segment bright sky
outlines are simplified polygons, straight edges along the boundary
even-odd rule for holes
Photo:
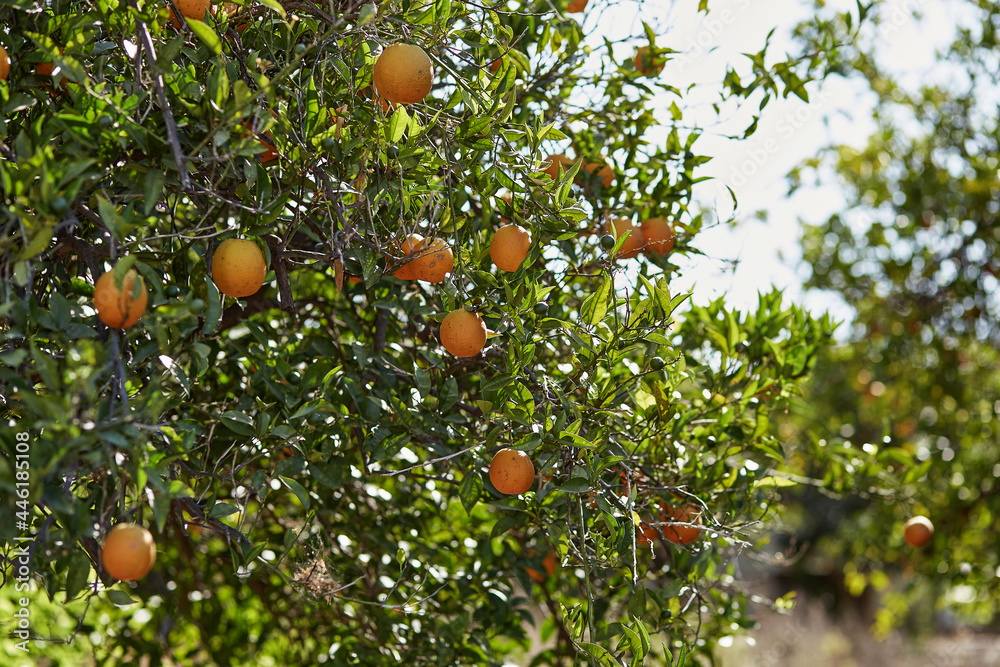
[[[726,110],[721,125],[711,105],[728,63],[745,70],[749,60],[739,54],[760,52],[768,31],[778,23],[769,50],[771,63],[796,49],[789,38],[791,27],[808,16],[811,3],[801,0],[709,0],[709,14],[698,14],[695,0],[679,0],[659,17],[649,17],[648,5],[643,18],[654,24],[667,18],[672,30],[656,44],[688,53],[691,57],[676,56],[659,76],[684,91],[691,84],[706,84],[685,94],[684,115],[706,131],[695,147],[699,154],[718,156],[701,171],[715,179],[698,185],[695,196],[704,207],[717,212],[717,219],[726,220],[734,213],[726,184],[737,193],[736,226],[719,225],[701,233],[695,244],[709,256],[682,261],[682,273],[675,280],[679,290],[694,290],[694,301],[703,304],[725,293],[729,305],[741,309],[756,309],[758,291],[770,291],[772,284],[785,290],[786,296],[819,312],[829,310],[838,319],[849,318],[850,311],[833,296],[818,294],[803,295],[801,284],[804,276],[799,245],[801,220],[818,224],[844,204],[837,187],[803,188],[788,198],[784,176],[789,170],[827,145],[846,143],[861,147],[874,128],[870,112],[875,98],[861,85],[836,76],[809,86],[810,104],[796,98],[772,99],[762,113],[756,134],[746,141],[727,140],[726,135],[742,136],[760,102]],[[890,18],[883,32],[885,66],[914,80],[933,62],[934,52],[949,43],[953,31],[940,29],[955,23],[952,3],[924,0],[891,0],[883,15]],[[624,5],[614,15],[637,18],[607,27],[605,31],[612,39],[641,33],[640,13]],[[854,0],[830,0],[830,9],[857,9]],[[913,8],[925,15],[920,23],[909,18]],[[724,260],[741,259],[735,273]],[[755,219],[755,211],[766,211],[766,224]],[[677,98],[663,95],[663,107]]]

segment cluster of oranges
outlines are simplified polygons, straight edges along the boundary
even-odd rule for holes
[[[256,243],[250,240],[230,238],[222,242],[214,252],[212,266],[212,278],[221,294],[238,298],[249,296],[257,292],[263,286],[267,269],[264,253]],[[123,275],[120,285],[115,279],[113,271],[104,272],[95,283],[93,302],[99,318],[107,327],[121,329],[129,328],[138,322],[148,306],[148,292],[142,277],[132,268]]]
[[[397,43],[383,50],[373,69],[373,96],[382,104],[384,111],[398,104],[411,104],[423,100],[432,88],[433,72],[431,60],[419,46]],[[254,295],[262,286],[268,269],[264,254],[254,240],[228,239],[218,246],[212,259],[212,278],[221,293],[238,298]],[[150,531],[136,524],[121,523],[108,533],[102,552],[103,567],[113,577],[127,581],[139,580],[151,570],[156,558],[156,547]],[[95,283],[94,304],[101,321],[111,328],[128,328],[137,323],[148,305],[148,294],[142,278],[131,268],[118,284],[112,271],[104,273]],[[443,239],[410,234],[399,244],[406,263],[392,274],[399,279],[441,283],[453,269],[455,255]],[[618,253],[622,258],[633,257],[640,251],[663,255],[673,248],[673,232],[668,222],[654,217],[637,226],[625,218],[617,218],[605,228],[617,238],[627,232],[629,237]],[[440,325],[440,340],[447,351],[457,357],[471,357],[480,354],[487,340],[487,327],[481,316],[461,308],[448,313]],[[488,469],[491,482],[500,493],[516,496],[527,491],[534,484],[535,470],[530,458],[522,451],[505,448],[496,453]],[[517,272],[530,251],[531,237],[527,230],[505,219],[506,224],[494,233],[490,246],[490,258],[499,270]],[[682,525],[668,525],[663,534],[671,543],[690,544],[700,533],[700,513],[695,505],[664,512]],[[210,9],[210,0],[174,0],[183,17],[201,20]],[[615,179],[615,170],[604,162],[588,162],[582,167],[608,189]],[[657,74],[662,67],[653,68],[644,46],[635,55],[635,66],[642,74]],[[563,154],[551,156],[545,171],[553,178],[573,161]],[[259,156],[262,164],[278,158],[274,144],[264,141],[265,151]],[[0,79],[5,79],[10,67],[8,53],[0,46]],[[543,564],[549,577],[557,566],[554,554],[548,554]],[[572,0],[566,11],[583,12],[588,0]],[[641,539],[651,541],[656,530],[649,526],[640,530]],[[170,8],[170,18],[176,28],[181,29],[181,21]],[[227,2],[225,9],[229,14],[237,14],[240,8]],[[537,571],[528,572],[538,582],[544,576]]]

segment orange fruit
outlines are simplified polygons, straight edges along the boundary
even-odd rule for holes
[[[525,452],[506,448],[497,452],[490,465],[489,472],[490,481],[499,492],[508,495],[518,495],[527,491],[533,484],[535,473],[533,464]]]
[[[417,279],[425,282],[436,283],[443,282],[447,274],[452,271],[454,263],[453,253],[442,238],[425,238],[420,241],[416,248],[416,256],[410,263],[414,275]]]
[[[915,516],[908,520],[904,526],[904,540],[911,546],[917,548],[922,547],[930,541],[934,532],[934,527],[930,520],[923,516]]]
[[[530,233],[525,229],[517,225],[507,225],[502,227],[495,232],[490,245],[490,255],[493,262],[500,270],[511,272],[516,271],[521,265],[530,250],[531,242]]]
[[[670,524],[663,526],[663,533],[666,539],[672,543],[686,545],[698,539],[703,529],[693,526]],[[665,514],[664,521],[672,520],[683,523],[701,524],[701,508],[694,504],[689,503],[679,507],[675,506],[664,508]]]
[[[418,102],[424,99],[431,89],[433,80],[433,70],[431,60],[423,49],[415,45],[399,43],[388,47],[380,55],[376,61],[373,70],[372,81],[379,94],[390,102],[407,104]]]
[[[645,76],[656,76],[664,69],[665,63],[659,62],[660,58],[656,58],[657,63],[654,67],[654,58],[650,52],[650,46],[642,46],[637,49],[633,60],[636,70],[641,74]]]
[[[41,77],[52,77],[55,67],[55,65],[51,62],[45,62],[37,64],[36,68],[36,73]],[[60,80],[60,85],[65,86],[69,83],[68,79],[64,76]],[[62,47],[57,47],[57,51],[61,54],[63,53]],[[55,92],[47,85],[46,86],[51,92]]]
[[[637,531],[637,542],[640,544],[648,544],[654,542],[660,534],[655,527],[643,521]]]
[[[0,80],[6,80],[10,69],[10,59],[6,50],[0,45]]]
[[[583,169],[599,178],[605,189],[610,187],[614,180],[616,174],[613,168],[605,163],[601,162],[591,162],[583,164]]]
[[[417,249],[424,239],[420,234],[410,234],[404,239],[399,248],[400,254],[404,257],[414,255],[417,251]],[[412,260],[405,264],[393,273],[394,277],[404,280],[416,280],[417,276],[413,273]]]
[[[203,21],[206,13],[209,9],[211,4],[210,0],[175,0],[174,4],[184,17]],[[175,15],[173,8],[168,4],[170,14],[169,18],[173,23],[174,27],[179,30],[183,26],[180,18]]]
[[[543,162],[543,171],[550,176],[553,180],[557,179],[560,165],[561,165],[564,172],[576,162],[564,154],[555,154],[547,157],[545,162]]]
[[[115,283],[113,271],[109,271],[101,275],[95,283],[93,299],[100,320],[108,327],[124,329],[133,326],[145,312],[148,301],[148,294],[143,280],[134,269],[125,273],[120,289]]]
[[[278,159],[279,154],[273,142],[273,135],[269,132],[265,132],[265,139],[261,139],[260,143],[265,149],[264,151],[258,154],[258,158],[262,164]]]
[[[555,572],[558,566],[558,561],[555,554],[550,552],[543,560],[543,565],[548,576],[551,577]]]
[[[545,574],[531,567],[525,567],[526,572],[531,579],[538,583],[543,583],[548,578],[552,577],[556,570],[558,563],[557,559],[554,553],[550,553],[543,559],[542,564],[545,570]]]
[[[643,244],[642,230],[633,223],[631,219],[622,217],[615,220],[605,226],[605,233],[612,234],[616,240],[626,232],[630,232],[629,237],[622,246],[617,256],[620,258],[632,258],[636,256]]]
[[[247,239],[231,239],[224,240],[215,251],[212,261],[212,278],[221,293],[233,297],[246,297],[256,293],[263,285],[267,269],[264,254],[255,242]]]
[[[567,13],[582,13],[588,5],[588,0],[571,0],[567,8]]]
[[[449,353],[457,357],[470,357],[478,355],[486,344],[487,336],[487,327],[480,315],[466,311],[463,307],[451,312],[445,317],[440,326],[440,339],[442,344]]]
[[[119,523],[107,534],[101,553],[102,562],[105,570],[114,578],[124,581],[135,581],[145,576],[152,568],[156,559],[156,545],[151,533],[145,527],[132,523]]]
[[[675,236],[672,227],[669,222],[661,218],[651,218],[641,223],[641,231],[644,241],[643,252],[648,255],[653,254],[664,255],[670,252],[674,246]]]

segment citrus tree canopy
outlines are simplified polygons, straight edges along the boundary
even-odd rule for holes
[[[144,0],[0,1],[0,40],[11,58],[10,75],[0,85],[0,312],[1,532],[8,545],[30,545],[31,650],[77,665],[88,655],[102,664],[436,664],[638,664],[696,654],[708,660],[716,640],[751,622],[733,560],[758,540],[780,483],[769,471],[784,455],[769,421],[806,376],[831,328],[770,292],[752,312],[736,312],[722,301],[696,306],[670,285],[680,258],[698,253],[698,234],[713,219],[691,204],[699,177],[698,124],[684,116],[685,94],[655,69],[688,48],[659,1],[638,7],[649,22],[602,42],[593,32],[618,12],[618,4],[595,0],[571,15],[564,0],[489,5],[455,0],[187,3]],[[832,44],[786,60],[760,52],[732,66],[714,92],[719,105],[807,94],[806,83],[831,67]],[[156,540],[153,568],[135,583],[119,583],[102,563],[101,546],[117,523],[142,525]],[[526,491],[502,494],[491,482],[490,463],[503,448],[524,452],[535,474]],[[113,298],[147,305],[135,325],[109,329],[95,314],[95,280],[108,271]],[[503,266],[493,265],[491,242],[503,218],[523,229]],[[441,323],[453,315],[460,353],[441,345]],[[24,655],[8,642],[4,661]],[[9,549],[4,574],[16,573]]]
[[[1000,271],[997,167],[1000,155],[995,97],[998,85],[995,57],[1000,6],[995,2],[956,2],[957,31],[926,75],[915,82],[891,70],[880,55],[882,46],[905,28],[910,17],[896,8],[876,7],[856,45],[842,52],[849,74],[873,93],[875,130],[860,146],[834,146],[793,173],[793,185],[808,184],[821,173],[834,174],[845,195],[846,207],[803,233],[804,260],[811,270],[808,286],[839,296],[855,313],[840,344],[823,352],[798,419],[790,419],[784,431],[792,470],[811,481],[804,492],[785,495],[797,544],[813,545],[799,553],[800,571],[838,572],[851,596],[875,590],[884,598],[873,621],[882,637],[901,625],[919,631],[933,628],[942,608],[965,624],[995,625],[1000,588],[1000,562],[995,537],[1000,527],[1000,304],[997,299]],[[929,518],[934,531],[911,541],[910,519]],[[850,25],[819,11],[828,32],[843,34]],[[814,46],[825,43],[825,35],[805,25],[799,35]]]

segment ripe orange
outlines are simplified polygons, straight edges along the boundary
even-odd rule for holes
[[[917,548],[922,547],[930,541],[934,532],[934,527],[930,520],[923,516],[914,516],[905,523],[904,530],[904,540],[911,546]]]
[[[701,508],[697,505],[689,503],[679,507],[671,506],[664,508],[664,521],[674,520],[678,522],[701,525]],[[663,527],[664,537],[672,543],[686,545],[698,539],[703,529],[693,526],[668,524]]]
[[[416,254],[417,249],[424,239],[420,234],[409,234],[399,246],[400,253],[405,257]],[[416,276],[413,271],[412,260],[407,262],[401,267],[393,273],[393,276],[402,280],[416,280]]]
[[[150,571],[156,561],[156,544],[150,531],[140,525],[129,523],[119,523],[107,534],[101,554],[104,569],[114,578],[125,581],[134,581],[142,578]]]
[[[582,13],[585,9],[588,3],[588,0],[571,0],[567,8],[567,13]]]
[[[440,326],[440,335],[441,343],[449,353],[457,357],[470,357],[478,355],[486,344],[487,336],[487,327],[482,318],[477,314],[468,312],[462,307],[451,312],[445,317]]]
[[[547,174],[554,180],[558,177],[558,172],[561,165],[564,172],[576,162],[564,154],[555,154],[547,157],[543,164],[543,171]]]
[[[620,258],[632,258],[637,255],[643,244],[643,237],[641,228],[638,227],[628,218],[621,217],[614,220],[605,226],[605,233],[612,234],[616,240],[627,232],[631,233],[622,246],[617,256]]]
[[[260,144],[266,149],[257,155],[262,165],[279,158],[279,154],[273,142],[273,137],[269,131],[264,134],[265,138],[260,140]]]
[[[452,271],[454,263],[453,253],[442,238],[425,238],[420,241],[416,248],[416,256],[410,263],[414,275],[417,279],[425,282],[436,283],[443,282],[447,274]]]
[[[108,327],[124,329],[133,326],[145,312],[148,301],[148,294],[143,280],[135,270],[129,270],[124,277],[120,289],[115,283],[113,271],[109,271],[101,275],[95,284],[93,299],[100,320]]]
[[[533,464],[525,452],[506,448],[497,452],[492,461],[489,470],[490,481],[499,492],[508,495],[518,495],[527,491],[533,484],[535,473]]]
[[[543,583],[548,578],[552,577],[557,567],[558,563],[557,559],[554,553],[550,553],[543,559],[542,564],[546,574],[542,574],[542,572],[530,567],[525,568],[528,575],[532,580],[538,583]]]
[[[642,521],[639,528],[637,530],[637,542],[644,545],[654,542],[659,535],[657,528],[644,521]]]
[[[212,278],[221,293],[233,297],[245,297],[256,293],[264,283],[267,267],[264,254],[253,240],[231,238],[222,242],[214,253],[212,263]]]
[[[391,103],[414,103],[423,100],[432,88],[433,72],[431,60],[423,49],[418,46],[399,43],[388,47],[380,55],[374,65],[372,78],[373,83],[379,94]]]
[[[661,218],[651,218],[641,223],[641,230],[645,244],[642,249],[646,255],[653,254],[664,255],[670,252],[674,246],[675,236],[672,227],[669,222]]]
[[[664,69],[665,63],[661,62],[659,57],[655,58],[649,53],[650,49],[649,46],[641,46],[636,51],[633,62],[637,71],[644,76],[656,76]],[[654,66],[654,62],[658,63]]]
[[[55,65],[51,62],[41,62],[36,67],[36,73],[41,77],[52,77],[55,67]],[[64,75],[60,80],[59,86],[65,86],[70,82]],[[61,54],[63,53],[62,47],[57,47],[57,51]],[[50,93],[55,93],[46,83],[45,87],[49,89]]]
[[[601,162],[589,162],[583,164],[583,169],[593,175],[595,174],[599,178],[605,189],[609,188],[613,182],[616,174],[613,168],[605,163]]]
[[[6,80],[8,76],[10,67],[10,59],[6,50],[0,45],[0,80]]]
[[[184,17],[203,21],[206,13],[209,9],[211,4],[210,0],[175,0],[174,4]],[[168,5],[170,13],[169,17],[176,29],[181,29],[182,25],[180,18],[176,16],[172,7]]]
[[[517,225],[505,225],[495,232],[490,245],[490,253],[493,263],[501,270],[511,272],[516,271],[521,265],[530,250],[531,240],[530,233],[525,229]]]

